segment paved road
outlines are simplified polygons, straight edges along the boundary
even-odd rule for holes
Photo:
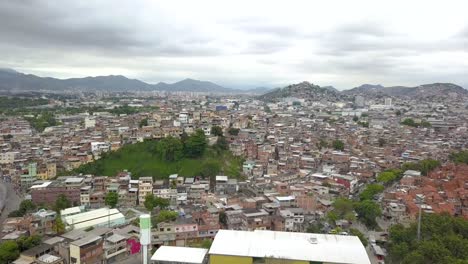
[[[374,231],[372,231],[368,230],[366,226],[363,224],[357,221],[354,221],[352,225],[352,227],[357,229],[361,232],[368,238],[369,238],[369,235],[374,234]],[[367,247],[366,246],[366,251],[372,264],[378,264],[378,260],[374,253],[373,254],[370,244],[370,240]]]
[[[17,195],[12,186],[11,183],[7,183],[3,182],[0,178],[0,208],[4,207],[3,208],[3,209],[0,216],[0,229],[1,227],[3,222],[7,217],[10,212],[18,209],[22,199]]]

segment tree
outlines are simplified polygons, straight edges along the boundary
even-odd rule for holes
[[[211,129],[211,134],[215,136],[223,136],[223,129],[219,126],[212,126]]]
[[[19,257],[20,253],[18,244],[14,241],[5,241],[0,244],[0,263],[10,263],[14,261]]]
[[[468,150],[464,150],[456,153],[451,153],[449,156],[450,160],[458,164],[461,163],[468,164]]]
[[[349,221],[351,221],[355,220],[355,216],[353,210],[353,203],[351,200],[344,198],[338,198],[334,201],[333,206],[333,211],[336,216],[337,220],[341,219],[345,219]]]
[[[386,140],[384,138],[380,138],[379,137],[378,142],[379,147],[382,147],[386,145]]]
[[[14,211],[10,212],[8,216],[11,217],[21,217],[36,210],[37,206],[30,200],[23,200],[20,204],[19,209]]]
[[[65,225],[62,220],[62,218],[58,213],[57,216],[55,218],[54,225],[53,223],[52,229],[58,234],[63,234],[65,231]]]
[[[384,186],[380,184],[369,184],[360,195],[360,199],[363,201],[364,200],[373,200],[375,195],[380,193],[383,192],[384,188]]]
[[[105,197],[105,204],[111,207],[111,208],[115,208],[118,203],[118,194],[115,192],[108,192]]]
[[[401,116],[402,112],[399,110],[398,110],[394,113],[398,116]]]
[[[324,227],[322,223],[321,222],[318,222],[311,224],[306,228],[306,232],[309,233],[323,233],[323,227]]]
[[[427,175],[427,174],[441,165],[439,161],[431,159],[424,159],[426,160],[422,160],[417,163],[405,163],[401,166],[403,171],[410,170],[415,170],[420,171],[423,175]]]
[[[148,126],[148,118],[146,118],[142,119],[139,123],[139,127],[142,128],[144,126]]]
[[[18,245],[20,251],[24,251],[36,246],[40,244],[42,240],[42,237],[38,235],[31,235],[33,236],[25,237],[21,237],[18,239],[16,241]]]
[[[417,125],[415,121],[411,118],[407,118],[405,119],[400,123],[407,126],[416,127],[417,127]]]
[[[334,149],[337,150],[343,151],[344,149],[344,142],[340,140],[334,140],[332,144]]]
[[[359,117],[355,116],[354,116],[352,120],[355,122],[357,122],[359,119]]]
[[[154,203],[155,198],[153,194],[152,193],[148,193],[145,197],[144,206],[149,212],[152,212],[155,206],[155,201]]]
[[[153,203],[155,207],[159,207],[161,209],[167,209],[165,208],[169,207],[170,203],[168,199],[161,198],[159,197],[155,197],[153,201]]]
[[[425,120],[424,120],[419,124],[422,128],[423,127],[427,128],[432,127],[431,123]]]
[[[209,160],[204,163],[201,173],[201,176],[205,178],[211,178],[215,176],[220,172],[221,168],[220,163],[215,160]]]
[[[368,241],[364,234],[357,229],[353,228],[350,228],[349,230],[351,235],[358,236],[358,237],[363,245],[366,247],[367,247],[368,243]]]
[[[204,130],[198,129],[195,133],[188,138],[185,145],[185,153],[187,157],[194,158],[198,158],[202,156],[206,148],[207,144],[205,135],[203,131]]]
[[[174,221],[177,219],[178,215],[178,213],[173,211],[163,210],[162,209],[156,217],[155,220],[156,223],[154,224],[158,224],[164,222],[169,222]]]
[[[211,246],[213,241],[210,239],[204,239],[201,244],[201,248],[210,249]]]
[[[175,138],[171,136],[167,137],[166,137],[159,141],[156,145],[156,154],[163,160],[170,162],[178,161],[178,160],[182,159],[183,155],[183,145],[180,139]]]
[[[227,225],[227,217],[225,212],[224,211],[220,211],[222,212],[219,212],[219,223],[224,227],[228,226]]]
[[[319,143],[317,143],[317,147],[320,151],[323,148],[328,148],[329,146],[327,141],[321,138],[319,141]]]
[[[214,147],[218,150],[222,151],[224,150],[228,150],[229,148],[229,144],[224,136],[219,136],[217,139],[216,143]]]
[[[241,129],[235,128],[229,128],[228,131],[229,134],[233,136],[237,136],[239,134],[240,130]]]
[[[57,199],[55,203],[55,207],[54,208],[57,213],[60,213],[61,210],[71,207],[71,203],[69,199],[63,194],[60,194]]]
[[[394,181],[397,177],[398,176],[394,173],[390,171],[386,171],[381,173],[377,176],[377,181],[383,183],[383,184],[387,184]]]
[[[358,215],[358,217],[367,227],[372,228],[378,227],[377,226],[376,218],[381,216],[382,212],[380,206],[376,203],[370,200],[363,200],[365,201],[358,202],[355,208],[356,211]]]
[[[439,161],[431,159],[426,159],[419,162],[420,170],[423,175],[428,175],[428,173],[432,171],[441,165],[441,164]]]
[[[37,207],[36,206],[31,200],[23,200],[20,204],[19,209],[20,211],[29,212],[36,210]]]

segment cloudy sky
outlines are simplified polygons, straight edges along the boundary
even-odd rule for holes
[[[261,86],[276,87],[305,80],[321,85],[332,85],[340,89],[346,89],[365,83],[392,85],[414,85],[436,82],[452,82],[468,88],[468,1],[407,1],[357,1],[271,1],[219,1],[164,1],[108,0],[82,1],[2,0],[0,4],[0,66],[38,75],[62,78],[118,74],[152,83],[161,81],[172,82],[187,78],[209,80],[228,87],[242,88]]]

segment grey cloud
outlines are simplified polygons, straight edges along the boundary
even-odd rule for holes
[[[189,30],[181,32],[174,29],[174,33],[179,35],[178,39],[172,38],[164,34],[165,28],[161,29],[156,25],[149,31],[139,32],[138,11],[137,7],[133,10],[128,10],[129,14],[136,12],[133,16],[121,17],[120,13],[113,15],[102,15],[102,10],[96,10],[75,6],[70,2],[66,5],[51,5],[49,1],[1,1],[0,6],[0,32],[3,38],[13,45],[18,46],[39,48],[51,48],[65,50],[69,49],[100,53],[106,53],[118,56],[149,56],[153,55],[164,56],[203,56],[218,55],[221,49],[208,45],[209,39],[192,34]]]

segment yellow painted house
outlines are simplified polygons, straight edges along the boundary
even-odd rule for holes
[[[370,264],[370,260],[364,247],[357,236],[327,235],[321,234],[282,232],[261,230],[249,231],[220,230],[217,234],[209,251],[210,264],[320,264],[327,264],[331,263],[340,264]]]

